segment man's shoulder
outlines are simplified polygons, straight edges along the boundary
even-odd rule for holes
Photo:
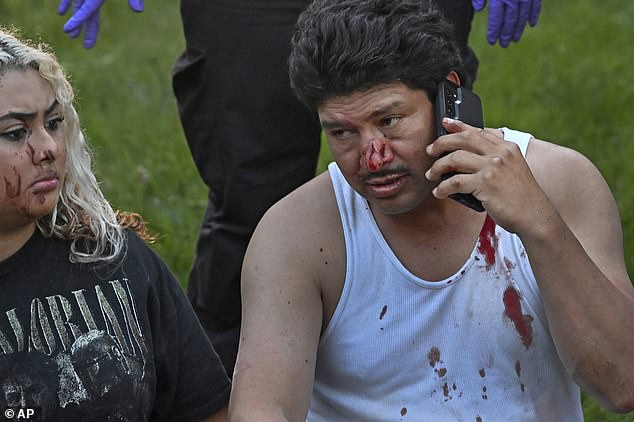
[[[588,177],[595,177],[599,174],[593,163],[585,156],[581,153],[573,149],[547,141],[538,139],[532,139],[528,148],[526,159],[535,177],[539,179],[546,179],[553,183],[575,183],[583,180]]]
[[[529,144],[526,159],[537,182],[560,212],[565,209],[573,213],[586,207],[590,204],[599,201],[610,201],[610,193],[605,180],[598,169],[591,160],[581,153],[573,149],[538,139],[534,139]],[[598,192],[602,191],[603,195],[597,196]]]
[[[332,223],[331,218],[334,215],[338,216],[338,209],[331,179],[327,171],[322,173],[293,191],[279,201],[272,207],[267,212],[263,218],[261,224],[285,225],[296,223],[308,226],[314,224],[323,229]]]
[[[266,212],[257,227],[250,241],[244,261],[242,275],[242,286],[259,290],[263,281],[269,286],[275,281],[283,288],[288,283],[315,287],[305,289],[305,295],[317,293],[317,299],[326,301],[338,291],[333,287],[328,287],[345,277],[345,243],[340,216],[329,174],[325,173],[318,176],[282,199]],[[322,291],[327,299],[319,297]]]
[[[279,254],[287,258],[292,257],[299,262],[307,263],[317,256],[314,251],[325,250],[326,244],[335,256],[343,252],[343,235],[340,215],[329,174],[327,172],[321,174],[292,192],[269,209],[265,214],[258,225],[250,243],[248,257],[254,257],[265,258],[270,261],[272,254]],[[266,256],[259,256],[262,252]]]

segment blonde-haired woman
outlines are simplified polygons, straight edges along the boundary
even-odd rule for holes
[[[164,420],[219,420],[225,417],[230,385],[221,363],[204,334],[182,290],[166,266],[145,242],[149,237],[141,217],[131,213],[115,212],[101,192],[91,168],[91,159],[73,103],[73,90],[55,56],[44,45],[35,46],[0,28],[0,284],[2,291],[0,298],[0,407],[19,412],[35,412],[34,418],[41,420],[122,421]]]

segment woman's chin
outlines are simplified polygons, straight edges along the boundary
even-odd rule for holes
[[[24,209],[29,216],[36,220],[41,218],[52,213],[58,201],[59,197],[58,193],[50,193],[44,194],[40,193],[31,197],[29,203]]]

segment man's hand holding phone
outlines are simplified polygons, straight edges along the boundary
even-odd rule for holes
[[[427,172],[426,177],[431,181],[441,181],[432,193],[437,198],[447,198],[457,193],[471,193],[480,201],[487,212],[498,224],[507,230],[519,234],[524,230],[535,229],[529,225],[546,220],[551,216],[543,215],[529,215],[535,213],[552,212],[553,208],[549,200],[535,179],[520,149],[515,143],[505,141],[501,130],[488,128],[484,129],[477,128],[455,119],[443,118],[442,125],[448,134],[441,137],[426,147],[426,151],[430,156],[439,157]],[[458,173],[442,181],[442,175],[450,172]]]
[[[444,118],[457,119],[476,127],[483,128],[483,118],[482,107],[480,99],[475,93],[446,79],[442,81],[438,84],[435,102],[436,132],[439,137],[447,134],[442,122]],[[484,211],[482,204],[472,193],[456,192],[449,197],[466,206],[480,212]],[[455,170],[442,175],[442,180],[445,180],[457,174]]]
[[[456,119],[445,117],[439,122],[444,134],[428,146],[426,150],[429,155],[438,158],[427,172],[426,177],[432,181],[440,181],[439,185],[434,189],[433,194],[439,198],[446,198],[461,194],[473,196],[473,201],[477,201],[481,208],[470,206],[480,212],[485,208],[482,204],[482,187],[478,180],[482,177],[478,173],[485,165],[486,155],[488,148],[484,148],[485,136],[499,137],[500,142],[504,142],[500,132],[494,134],[492,129],[483,129],[471,126]],[[460,201],[464,205],[469,205]]]

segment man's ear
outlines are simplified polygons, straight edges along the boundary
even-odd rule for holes
[[[459,76],[458,75],[454,70],[450,71],[446,78],[455,84],[459,86],[461,85]]]

